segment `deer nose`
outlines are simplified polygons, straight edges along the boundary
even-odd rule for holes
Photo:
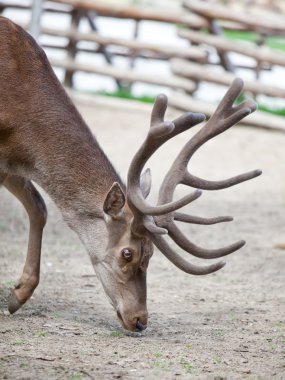
[[[141,332],[147,328],[148,315],[147,311],[143,311],[139,313],[138,313],[132,321],[133,326],[135,327],[135,331],[140,332]]]
[[[146,329],[147,328],[147,324],[142,323],[140,320],[137,320],[136,325],[136,329],[139,333],[140,332]]]
[[[131,316],[129,313],[122,313],[118,311],[117,310],[117,315],[122,324],[125,329],[132,331],[141,332],[147,328],[148,313],[147,312],[141,312]]]

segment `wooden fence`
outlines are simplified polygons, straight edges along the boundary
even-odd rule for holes
[[[259,14],[253,14],[249,8],[232,11],[227,7],[198,0],[185,0],[180,10],[169,10],[128,5],[117,5],[88,0],[55,0],[51,1],[43,1],[42,13],[64,14],[70,16],[70,26],[66,31],[51,27],[40,27],[40,35],[58,37],[60,42],[44,43],[42,47],[66,51],[65,59],[50,58],[52,65],[64,69],[64,84],[69,87],[74,86],[74,76],[76,72],[84,72],[112,78],[118,88],[129,87],[134,83],[144,83],[171,88],[177,96],[169,96],[175,106],[184,109],[188,99],[190,105],[200,84],[205,82],[228,86],[239,68],[251,70],[253,79],[245,82],[245,91],[255,96],[262,94],[270,97],[285,98],[285,86],[276,86],[263,83],[261,79],[261,73],[272,69],[276,66],[285,67],[285,54],[264,46],[268,36],[285,36],[285,27],[284,18],[277,13],[266,11],[266,18]],[[188,46],[182,48],[172,45],[162,45],[156,42],[143,42],[139,40],[140,26],[145,21],[170,24],[176,27],[178,37],[188,42]],[[134,24],[134,32],[131,40],[120,38],[115,34],[110,37],[102,36],[97,23],[100,17],[132,20]],[[172,74],[166,75],[154,73],[142,74],[136,70],[136,62],[138,58],[148,60],[163,60],[168,64]],[[233,42],[226,38],[223,32],[224,28],[233,31],[246,31],[255,32],[256,42]],[[28,1],[0,1],[0,11],[4,16],[6,10],[12,8],[22,12],[31,9],[32,3]],[[105,64],[90,64],[78,62],[77,56],[81,52],[104,56]],[[252,64],[236,64],[230,53],[236,53],[251,59]],[[129,63],[127,70],[117,67],[114,62],[117,57],[124,57]],[[81,32],[80,24],[84,19],[90,27],[88,32]],[[83,41],[93,45],[81,46]],[[212,59],[213,55],[217,58],[216,62]],[[21,25],[28,29],[29,25]],[[216,66],[219,66],[218,76]],[[63,36],[67,43],[62,41]]]

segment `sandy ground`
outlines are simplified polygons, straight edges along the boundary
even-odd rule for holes
[[[223,178],[256,168],[263,168],[263,176],[230,189],[216,192],[207,192],[188,209],[191,213],[205,216],[235,215],[235,222],[214,226],[182,226],[194,242],[207,247],[218,247],[243,238],[248,242],[243,249],[227,258],[227,265],[218,273],[202,277],[194,277],[181,272],[169,262],[157,251],[151,261],[148,273],[148,306],[150,315],[149,328],[142,334],[129,335],[121,329],[94,273],[88,257],[76,236],[66,227],[54,205],[46,195],[49,212],[49,218],[43,241],[41,282],[32,299],[16,314],[11,316],[6,312],[9,289],[17,279],[22,269],[28,233],[27,216],[19,203],[4,189],[0,190],[1,202],[0,225],[0,379],[9,379],[140,379],[285,379],[285,275],[285,251],[275,249],[274,245],[285,240],[285,134],[241,127],[235,127],[202,147],[190,164],[192,172],[211,179]],[[87,105],[80,102],[79,108],[120,173],[125,176],[130,159],[145,135],[149,119],[149,106],[129,107],[124,103],[95,101]],[[156,194],[161,177],[187,138],[186,134],[169,143],[151,163],[154,178],[153,199]],[[172,118],[178,113],[171,111],[167,115]],[[184,193],[185,189],[179,189],[178,195]]]

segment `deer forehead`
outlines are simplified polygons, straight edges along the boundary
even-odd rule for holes
[[[113,247],[119,250],[121,250],[125,248],[129,248],[133,250],[133,251],[140,252],[141,250],[141,242],[142,240],[137,238],[132,234],[130,226],[126,225],[125,229],[121,229],[115,237],[116,232],[112,233],[110,233],[110,238],[113,242]]]

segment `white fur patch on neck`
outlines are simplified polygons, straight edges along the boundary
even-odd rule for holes
[[[108,233],[105,221],[99,218],[78,220],[77,218],[72,219],[68,216],[68,223],[71,228],[76,232],[86,249],[94,265],[98,262],[102,261],[105,255],[108,239]]]

